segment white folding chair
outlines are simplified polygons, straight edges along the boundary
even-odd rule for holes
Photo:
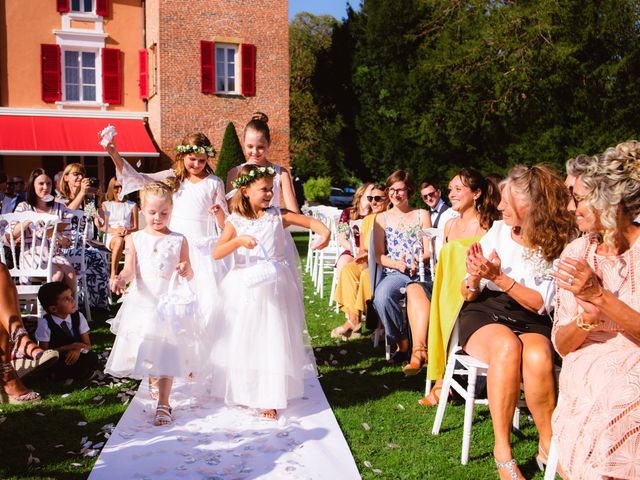
[[[321,250],[315,251],[317,256],[315,267],[315,283],[316,291],[323,299],[324,291],[324,278],[325,274],[332,273],[336,262],[340,254],[340,246],[337,237],[337,221],[339,217],[339,212],[337,218],[335,212],[331,210],[320,210],[317,218],[331,230],[331,238],[328,246]]]
[[[78,291],[82,291],[85,314],[87,321],[91,322],[91,316],[89,292],[87,281],[87,271],[85,254],[90,228],[91,230],[93,224],[92,220],[86,217],[84,210],[67,210],[69,217],[71,230],[71,244],[69,248],[65,250],[65,255],[74,265],[78,265],[81,267],[76,269],[76,275],[78,288],[76,290],[76,302],[78,299]]]
[[[31,212],[23,212],[0,215],[0,235],[2,239],[2,247],[0,251],[0,260],[11,267],[8,272],[15,282],[20,304],[30,311],[35,306],[39,317],[45,314],[37,299],[37,293],[42,283],[51,282],[53,273],[53,258],[55,254],[58,237],[55,233],[60,220],[57,216],[48,214]],[[19,231],[19,235],[14,235],[14,230]]]

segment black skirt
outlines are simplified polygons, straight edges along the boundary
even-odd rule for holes
[[[517,335],[525,333],[538,333],[550,339],[552,323],[550,316],[537,314],[526,309],[506,293],[494,291],[485,288],[476,300],[464,303],[458,316],[459,328],[459,337],[460,345],[464,347],[471,335],[483,326],[498,323],[507,326]]]

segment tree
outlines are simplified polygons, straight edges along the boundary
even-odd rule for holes
[[[215,171],[215,175],[226,181],[228,171],[236,166],[245,162],[244,153],[236,132],[234,124],[230,121],[226,127]]]

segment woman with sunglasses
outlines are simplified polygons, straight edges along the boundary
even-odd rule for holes
[[[351,221],[361,220],[371,212],[370,204],[368,199],[372,185],[371,183],[365,183],[356,190],[353,198],[351,207],[345,208],[342,213],[338,222],[339,230],[338,239],[340,244],[344,250],[340,255],[335,266],[337,276],[345,265],[354,261],[354,256],[358,253],[352,251],[354,246],[357,250],[360,246],[360,235],[359,226],[351,224]],[[349,236],[352,236],[353,246],[350,242]]]
[[[427,259],[429,254],[427,239],[422,237],[420,230],[431,227],[430,215],[426,210],[413,208],[409,204],[409,200],[415,192],[415,185],[410,173],[398,169],[387,178],[385,186],[392,208],[376,217],[374,228],[374,252],[376,261],[382,268],[383,276],[375,288],[373,304],[384,326],[387,343],[397,348],[391,359],[391,363],[402,363],[407,361],[409,343],[400,302],[404,294],[404,290],[410,283],[419,281],[419,273],[420,263]],[[426,363],[426,333],[427,325],[410,322],[413,344],[413,350],[411,356],[412,363]],[[431,294],[430,283],[419,283],[428,299]]]
[[[125,243],[125,237],[138,229],[138,208],[135,203],[126,199],[126,195],[121,201],[119,198],[122,186],[115,176],[109,182],[105,197],[106,201],[102,203],[100,213],[106,228],[106,236],[105,245],[111,252],[111,268],[110,272],[111,278],[117,274],[117,268],[123,254]]]
[[[370,184],[366,198],[372,212],[363,219],[360,230],[360,239],[358,253],[352,262],[345,265],[340,272],[334,297],[347,317],[345,322],[331,331],[331,337],[345,339],[356,338],[361,328],[361,315],[366,312],[366,302],[371,299],[371,285],[368,264],[368,254],[370,238],[376,215],[386,210],[388,202],[385,192],[385,186]]]
[[[559,380],[559,400],[552,419],[553,434],[559,455],[559,461],[566,478],[596,479],[609,478],[638,478],[640,434],[640,300],[638,271],[640,267],[640,226],[634,221],[640,213],[640,142],[632,140],[608,149],[600,156],[581,155],[567,162],[567,185],[571,194],[567,207],[575,216],[578,227],[585,235],[568,244],[556,266],[557,302],[551,338],[557,351],[564,358]]]

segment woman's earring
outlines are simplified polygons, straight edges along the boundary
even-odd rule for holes
[[[478,210],[477,209],[477,199],[475,198],[473,199],[473,203],[474,209]]]

